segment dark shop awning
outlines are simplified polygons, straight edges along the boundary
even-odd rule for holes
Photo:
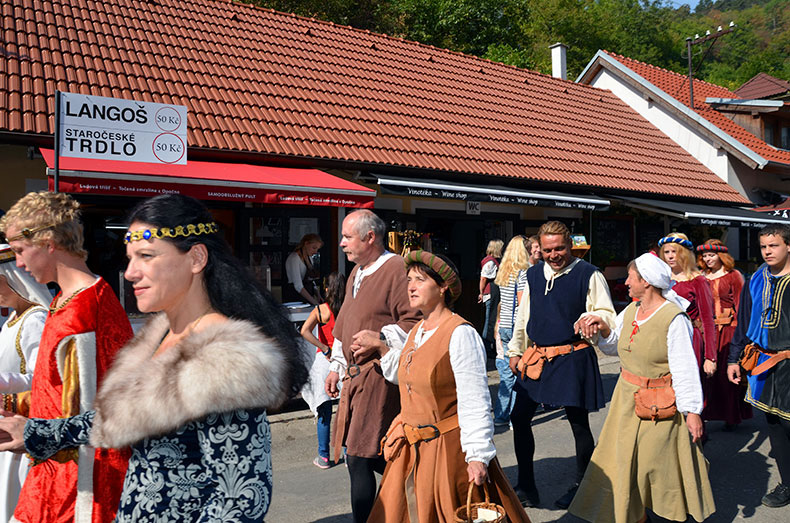
[[[491,185],[467,185],[451,183],[437,180],[423,180],[407,179],[376,175],[382,194],[417,197],[437,198],[464,201],[472,201],[513,204],[540,207],[553,207],[588,210],[599,210],[610,206],[610,201],[593,195],[577,195],[554,192],[543,192],[523,190]]]

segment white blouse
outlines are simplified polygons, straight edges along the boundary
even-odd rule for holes
[[[669,368],[672,375],[672,386],[675,392],[677,409],[683,414],[690,413],[701,414],[703,407],[703,397],[698,364],[694,353],[692,341],[693,329],[691,322],[686,315],[679,314],[670,323],[667,334],[668,360]],[[617,355],[617,344],[623,328],[624,311],[617,316],[615,327],[611,329],[610,337],[599,339],[599,348],[607,355]],[[637,325],[641,326],[647,322],[660,310],[670,302],[665,302],[646,319],[637,321]]]
[[[39,346],[44,326],[47,316],[47,309],[40,306],[35,306],[28,309],[19,320],[14,312],[0,330],[0,393],[16,393],[30,390]],[[25,373],[21,372],[21,363],[20,350],[25,362]]]
[[[307,271],[306,265],[302,260],[299,254],[294,250],[286,259],[285,266],[288,283],[293,285],[298,294],[303,288],[303,279]]]
[[[493,441],[494,426],[491,416],[491,402],[486,369],[485,351],[482,340],[476,330],[469,323],[456,327],[451,336],[449,344],[450,361],[456,384],[457,405],[460,430],[461,447],[466,456],[465,461],[479,461],[487,465],[497,454]],[[385,378],[394,384],[398,384],[397,375],[402,347],[390,349],[381,359],[382,372]],[[437,330],[425,331],[420,323],[415,334],[415,343],[419,349]]]

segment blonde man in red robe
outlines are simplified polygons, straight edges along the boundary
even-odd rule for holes
[[[41,341],[32,386],[29,414],[31,418],[65,418],[90,410],[105,373],[118,349],[132,337],[132,331],[125,313],[109,285],[90,271],[86,264],[87,253],[83,247],[83,234],[78,203],[63,193],[38,192],[28,194],[19,200],[0,221],[0,228],[16,255],[18,266],[27,270],[40,283],[56,282],[61,290],[51,305]],[[27,523],[105,523],[113,520],[118,506],[128,459],[128,450],[94,449],[88,446],[62,450],[47,460],[35,461],[24,484],[12,521]]]

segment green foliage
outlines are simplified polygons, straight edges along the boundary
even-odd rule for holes
[[[257,5],[379,32],[551,74],[550,44],[561,42],[568,46],[567,64],[569,79],[575,78],[600,48],[678,72],[686,72],[685,39],[736,22],[738,29],[715,42],[694,46],[694,61],[698,77],[734,90],[757,73],[764,72],[790,81],[790,3],[786,0],[701,0],[693,13],[687,5],[661,0],[282,0],[243,0]]]

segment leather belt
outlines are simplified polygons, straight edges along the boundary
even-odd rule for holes
[[[536,346],[537,349],[546,359],[551,360],[557,356],[569,354],[572,352],[590,347],[589,343],[583,340],[579,340],[571,344],[552,346]]]
[[[672,382],[672,376],[669,374],[659,378],[646,378],[632,373],[623,367],[621,369],[621,376],[626,381],[641,388],[663,388],[671,386]]]
[[[379,363],[379,360],[372,360],[360,365],[354,363],[347,366],[346,372],[343,378],[343,381],[354,378],[359,375],[366,370],[371,367],[376,363]]]
[[[775,366],[780,362],[787,359],[790,359],[790,350],[778,351],[773,351],[756,346],[756,350],[770,357],[758,365],[750,372],[751,376],[757,376],[769,370]]]
[[[457,414],[455,414],[433,424],[427,424],[414,426],[404,423],[402,424],[407,441],[412,445],[420,441],[430,441],[437,438],[441,435],[459,427]]]

